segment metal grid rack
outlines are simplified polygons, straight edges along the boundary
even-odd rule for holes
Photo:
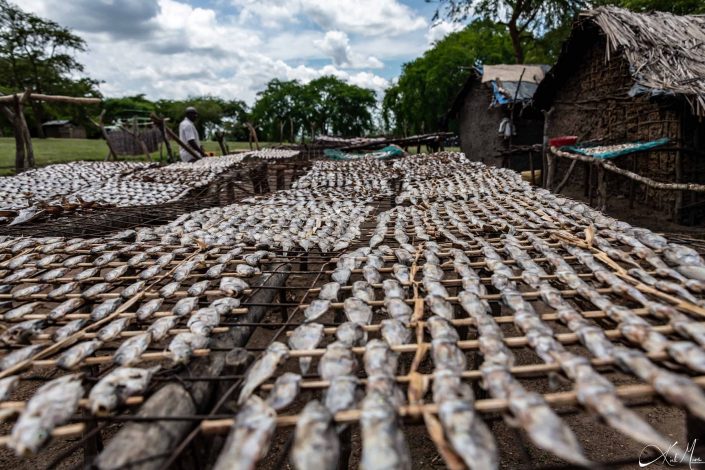
[[[80,449],[87,463],[103,468],[221,467],[258,460],[266,469],[280,466],[289,459],[300,467],[310,458],[344,468],[359,462],[371,468],[385,456],[397,466],[445,465],[454,469],[483,460],[507,467],[571,466],[589,461],[618,466],[637,463],[638,450],[647,444],[666,445],[677,438],[663,433],[686,431],[663,428],[648,410],[674,414],[699,432],[705,411],[703,347],[703,282],[683,276],[674,256],[681,252],[660,238],[575,207],[573,203],[530,188],[502,172],[456,161],[443,171],[445,156],[394,163],[399,180],[389,178],[400,204],[380,197],[355,243],[343,253],[294,250],[263,253],[245,245],[230,254],[225,267],[197,297],[197,304],[136,358],[138,367],[162,364],[145,389],[127,398],[109,414],[73,413],[68,423],[54,428],[50,464],[80,465]],[[107,324],[123,317],[130,322],[118,337],[135,338],[165,317],[187,293],[232,247],[139,246],[124,240],[105,242],[90,240],[63,247],[54,263],[15,281],[0,297],[4,302],[70,257],[84,255],[77,265],[49,283],[61,287],[79,270],[91,269],[104,253],[118,253],[65,299],[78,298],[137,253],[149,253],[115,279],[110,287],[26,340],[50,348],[0,373],[0,378],[21,373],[16,399],[58,375],[56,362],[75,340],[89,341]],[[207,347],[194,349],[187,365],[173,365],[167,347],[174,334],[187,333],[191,313],[231,294],[240,304],[224,311]],[[98,302],[119,296],[146,270],[164,264],[110,315],[86,325],[58,345],[48,336],[67,322],[85,320]],[[116,367],[110,363],[120,343],[113,338],[76,364],[83,371],[86,390]],[[139,322],[136,314],[193,259],[198,261],[156,311]],[[43,303],[20,320],[43,320],[64,297],[51,302],[43,292],[3,307],[3,312],[38,300]],[[229,288],[219,289],[221,277],[240,277],[236,266],[255,264],[261,273],[245,280],[251,286],[235,295]],[[457,168],[463,167],[476,186],[449,202],[443,189],[457,183]],[[321,338],[303,348],[289,342],[295,334],[314,324],[321,325]],[[5,243],[3,268],[37,248]],[[328,452],[310,453],[313,437],[326,440]],[[25,400],[0,402],[1,410],[23,410]],[[606,436],[615,452],[593,445],[594,435]],[[316,400],[334,409],[334,422],[326,411],[309,404]],[[335,296],[328,291],[333,278],[341,282]],[[37,262],[37,256],[16,266],[14,272]],[[300,359],[312,359],[305,373],[300,369]],[[244,428],[258,439],[242,441]],[[49,463],[40,453],[29,463]],[[321,296],[331,299],[320,308]]]

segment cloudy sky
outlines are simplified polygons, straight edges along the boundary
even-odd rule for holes
[[[271,78],[309,80],[325,74],[333,74],[349,82],[381,92],[399,75],[402,64],[422,54],[432,43],[458,26],[443,23],[432,28],[431,19],[436,5],[422,0],[61,0],[21,0],[22,7],[73,29],[86,40],[89,51],[79,57],[89,75],[102,81],[101,90],[107,96],[143,93],[150,98],[178,98],[206,94],[242,99],[249,103]]]

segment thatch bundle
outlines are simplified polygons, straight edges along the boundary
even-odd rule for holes
[[[629,63],[637,85],[650,93],[670,93],[682,95],[689,101],[696,115],[705,116],[705,16],[699,15],[680,16],[662,12],[642,14],[615,7],[600,7],[584,14],[602,29],[607,39],[607,58],[613,52],[622,53]]]

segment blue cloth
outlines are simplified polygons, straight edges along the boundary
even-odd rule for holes
[[[669,143],[670,139],[665,137],[653,141],[643,142],[636,142],[630,143],[632,146],[618,150],[593,153],[589,153],[585,150],[594,146],[580,146],[574,145],[561,147],[561,149],[575,153],[594,157],[600,159],[610,159],[635,152],[658,147]]]

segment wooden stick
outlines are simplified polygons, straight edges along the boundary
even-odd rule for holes
[[[75,97],[56,95],[49,95],[37,93],[32,93],[26,98],[31,100],[40,101],[87,105],[97,105],[101,103],[101,98]],[[22,97],[22,93],[17,93],[15,94],[0,96],[0,103],[11,103],[15,96]]]

